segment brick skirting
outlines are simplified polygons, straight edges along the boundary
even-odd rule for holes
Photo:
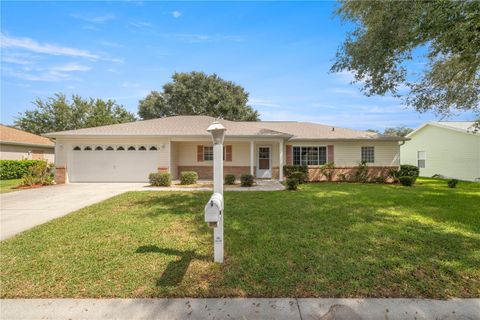
[[[345,175],[348,181],[353,181],[353,180],[358,169],[358,167],[337,167],[333,169],[333,176],[332,181],[342,181],[341,174]],[[368,172],[369,180],[372,181],[380,177],[388,177],[389,172],[393,169],[398,169],[398,166],[373,166],[368,168]],[[327,180],[321,172],[321,166],[308,166],[308,181],[314,182],[317,181],[325,181]],[[385,182],[393,182],[391,178],[387,178]]]
[[[56,167],[55,170],[55,183],[58,184],[65,184],[66,182],[66,168],[64,167]]]
[[[179,174],[184,171],[194,171],[198,173],[199,179],[213,179],[213,166],[178,166],[178,172]],[[250,166],[224,166],[224,174],[234,174],[238,180],[241,174],[250,174]]]

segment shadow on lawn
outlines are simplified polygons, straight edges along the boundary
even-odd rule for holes
[[[175,286],[179,285],[182,281],[185,275],[190,263],[193,259],[202,260],[206,260],[209,258],[204,255],[199,255],[194,252],[196,251],[187,250],[189,251],[182,251],[174,249],[168,248],[161,248],[155,245],[147,245],[143,246],[140,246],[134,253],[159,253],[167,255],[171,255],[180,257],[180,259],[175,261],[170,262],[167,266],[161,277],[157,280],[156,285],[159,286]]]

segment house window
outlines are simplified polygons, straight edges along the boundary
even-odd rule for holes
[[[203,153],[204,161],[212,161],[213,159],[213,146],[204,146],[203,149]]]
[[[131,151],[135,151],[137,149],[133,146],[131,146],[127,148],[129,149],[127,150]]]
[[[123,151],[126,149],[122,146],[118,146],[120,147],[117,147],[117,151]]]
[[[145,146],[140,146],[138,150],[141,151],[146,151],[147,150]]]
[[[293,146],[293,165],[324,165],[327,161],[327,147],[311,146],[299,147]]]
[[[418,151],[417,154],[417,160],[418,168],[425,168],[426,164],[426,152],[424,151]]]
[[[369,163],[373,163],[375,162],[374,151],[374,147],[372,146],[368,146],[364,147],[361,147],[361,161],[364,162]]]
[[[151,151],[156,151],[157,149],[157,147],[153,146],[152,146],[148,149]]]
[[[108,146],[105,150],[109,151],[113,151],[115,149],[111,146]]]
[[[103,151],[103,148],[101,146],[97,146],[95,149],[95,151]]]
[[[78,146],[76,146],[72,149],[75,151],[81,151],[81,148]]]
[[[92,148],[90,146],[86,146],[84,149],[84,151],[92,151]]]

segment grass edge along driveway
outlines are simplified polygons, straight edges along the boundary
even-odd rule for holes
[[[2,266],[0,272],[1,298],[14,298],[189,297],[412,297],[427,298],[480,297],[480,184],[460,182],[456,189],[447,189],[445,181],[419,178],[419,184],[412,188],[389,185],[328,183],[302,185],[299,192],[226,192],[225,242],[226,262],[223,266],[213,263],[212,231],[203,221],[203,207],[210,196],[210,192],[128,192],[37,227],[0,243]]]

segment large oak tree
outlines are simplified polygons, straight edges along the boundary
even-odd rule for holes
[[[258,120],[259,116],[258,112],[248,105],[248,94],[243,87],[238,85],[233,82],[224,80],[215,74],[209,75],[202,72],[191,72],[189,73],[174,73],[172,77],[172,82],[166,83],[163,87],[163,91],[153,91],[144,99],[139,102],[138,114],[143,119],[148,119],[179,115],[206,115],[231,120],[254,121]]]
[[[420,112],[431,110],[442,116],[449,116],[452,112],[470,110],[479,116],[480,86],[480,1],[359,1],[343,0],[336,12],[344,21],[353,22],[355,27],[348,35],[337,53],[336,60],[331,70],[334,72],[349,71],[354,75],[354,82],[360,83],[366,95],[383,95],[387,93],[403,97],[406,103]],[[427,62],[420,71],[416,53],[426,50],[425,58]],[[399,94],[399,88],[407,88],[407,94]],[[411,59],[414,63],[408,63]]]
[[[135,121],[135,115],[127,111],[123,106],[119,105],[114,100],[106,100],[89,98],[85,99],[77,95],[73,95],[70,102],[64,94],[58,93],[51,97],[45,100],[38,98],[33,102],[35,109],[26,111],[20,114],[14,123],[17,128],[37,134],[59,131],[69,130],[128,122]]]

